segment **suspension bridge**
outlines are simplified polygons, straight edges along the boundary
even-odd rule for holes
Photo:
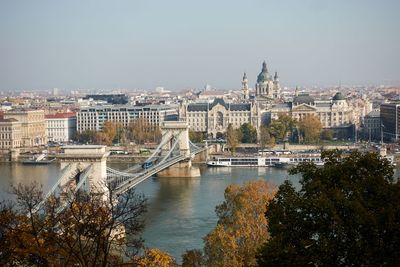
[[[117,170],[106,166],[106,162],[109,152],[106,152],[106,147],[98,145],[82,145],[66,146],[62,148],[62,152],[57,157],[61,164],[61,173],[57,181],[51,189],[46,195],[43,201],[37,207],[37,211],[50,196],[62,193],[67,188],[75,192],[79,190],[84,190],[88,192],[96,191],[102,193],[109,191],[111,189],[112,197],[117,197],[131,189],[155,174],[162,172],[179,163],[179,171],[185,168],[190,177],[191,165],[191,161],[195,155],[207,150],[207,145],[200,145],[192,143],[189,139],[188,126],[186,122],[165,122],[160,126],[162,137],[160,143],[151,155],[145,161],[135,165],[125,170]]]

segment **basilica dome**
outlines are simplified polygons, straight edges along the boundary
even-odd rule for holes
[[[273,79],[272,78],[270,74],[269,74],[267,69],[266,62],[264,61],[262,66],[262,70],[258,76],[257,79],[257,83],[268,81]]]
[[[340,93],[342,92],[338,92],[334,95],[333,99],[334,101],[345,100],[344,96]]]

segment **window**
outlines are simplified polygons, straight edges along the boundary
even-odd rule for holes
[[[223,126],[223,116],[222,112],[217,112],[216,116],[216,120],[217,126]]]

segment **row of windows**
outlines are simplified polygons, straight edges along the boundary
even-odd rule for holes
[[[0,148],[5,148],[16,147],[20,147],[21,145],[20,146],[20,141],[0,141]]]

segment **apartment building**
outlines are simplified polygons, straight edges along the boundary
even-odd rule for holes
[[[12,118],[8,119],[0,118],[0,149],[8,149],[21,147],[22,143],[21,134],[21,123],[15,119]]]
[[[13,119],[17,121],[21,124],[21,147],[30,147],[39,146],[47,144],[46,125],[44,113],[44,110],[22,109],[13,109],[15,110],[6,111],[3,116],[5,120],[9,119]]]
[[[69,142],[69,140],[72,140],[76,132],[76,112],[69,112],[67,113],[59,113],[45,116],[46,124],[46,128],[48,139],[49,141],[58,142]]]
[[[110,121],[120,123],[123,127],[127,127],[130,123],[138,119],[143,119],[151,127],[158,127],[164,120],[168,120],[172,118],[177,118],[177,107],[173,105],[154,105],[138,106],[124,105],[122,106],[105,106],[85,107],[81,108],[77,114],[77,131],[82,132],[86,130],[92,130],[97,131],[101,130],[106,121]]]

